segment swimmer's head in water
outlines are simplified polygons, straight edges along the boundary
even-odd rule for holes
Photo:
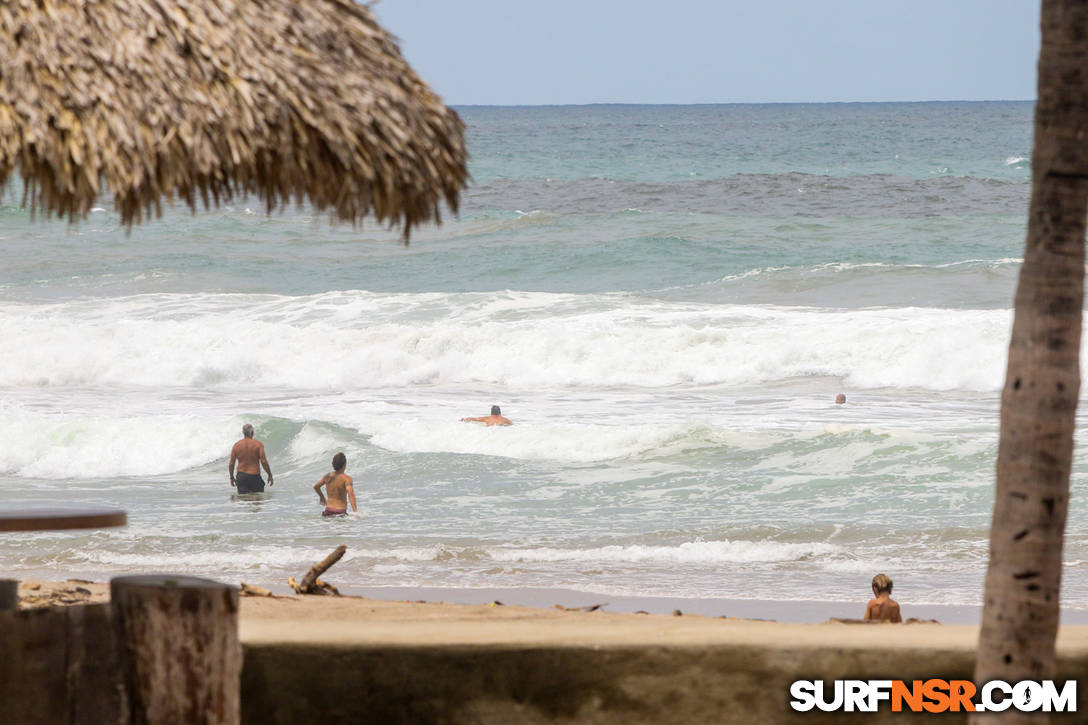
[[[875,576],[872,581],[872,587],[875,593],[891,593],[893,588],[893,583],[890,577],[882,573]]]
[[[845,394],[841,393],[840,393],[836,396],[835,403],[838,404],[843,404],[846,402],[846,398]]]
[[[336,453],[332,460],[332,464],[336,472],[343,471],[346,466],[346,457],[344,453],[340,452]]]
[[[491,415],[501,415],[500,407],[494,404],[491,408]]]
[[[248,438],[252,438],[254,434],[254,427],[248,423],[243,425],[242,430],[244,437]]]

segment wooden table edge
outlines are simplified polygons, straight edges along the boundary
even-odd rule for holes
[[[8,512],[0,512],[0,532],[58,530],[115,527],[127,525],[127,513],[120,510],[100,510],[102,511],[62,513],[43,512],[39,514]]]

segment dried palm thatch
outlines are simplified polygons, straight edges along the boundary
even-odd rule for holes
[[[467,178],[463,123],[408,66],[391,36],[375,22],[369,9],[347,0],[0,0],[0,186],[17,170],[25,180],[29,205],[75,220],[84,217],[105,187],[126,226],[162,212],[162,200],[182,199],[194,210],[198,196],[207,205],[252,192],[264,200],[269,211],[307,196],[316,208],[355,223],[371,212],[380,222],[402,225],[406,239],[413,224],[438,218],[442,199],[454,212]]]

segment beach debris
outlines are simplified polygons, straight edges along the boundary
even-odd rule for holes
[[[843,618],[831,617],[827,623],[848,624],[860,624],[864,625],[873,624],[894,624],[885,620],[870,620],[851,618]],[[939,620],[933,619],[908,618],[902,623],[909,624],[940,624]]]
[[[601,603],[579,607],[567,607],[558,604],[554,605],[554,608],[564,611],[576,611],[589,612],[598,611],[609,604],[607,603]]]
[[[265,588],[251,585],[241,581],[240,588],[242,595],[247,596],[274,597],[276,596],[269,590]]]
[[[673,610],[672,615],[678,617],[683,615],[682,611],[680,609],[677,609]]]
[[[332,594],[340,597],[339,591],[333,586],[322,581],[318,578],[342,557],[346,551],[346,545],[341,544],[323,560],[313,565],[303,578],[301,583],[297,583],[292,576],[288,578],[288,583],[297,594]]]
[[[108,600],[103,591],[97,594],[87,587],[79,586],[70,586],[66,583],[48,583],[43,587],[41,583],[36,583],[25,585],[18,600],[18,607],[25,609],[89,603]]]
[[[336,596],[341,596],[340,592],[336,587],[331,584],[327,583],[320,579],[317,579],[314,585],[318,588],[325,591],[329,592]]]
[[[66,581],[70,583],[87,584],[91,584],[96,583],[91,580],[89,580],[78,578],[68,578]]]
[[[505,606],[501,601],[495,600],[491,602],[490,602],[488,606],[491,607],[501,606]]]
[[[857,624],[865,625],[876,624],[891,624],[893,623],[886,620],[869,620],[853,618],[843,618],[831,617],[827,623],[846,624],[856,625]]]
[[[307,589],[303,589],[302,585],[297,582],[293,577],[288,577],[288,585],[298,594],[323,595],[330,594],[336,596],[342,596],[336,587],[319,579],[315,580]]]
[[[647,615],[651,614],[648,611],[644,610],[638,610],[633,613],[635,614],[643,615]]]

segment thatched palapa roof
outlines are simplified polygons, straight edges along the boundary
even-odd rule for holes
[[[413,224],[438,218],[442,199],[455,211],[467,176],[462,122],[409,67],[391,36],[375,22],[368,8],[347,0],[0,0],[0,185],[17,171],[25,178],[30,205],[75,220],[85,216],[105,184],[127,226],[161,210],[162,200],[178,197],[195,209],[198,196],[207,205],[239,194],[256,193],[271,209],[308,196],[316,208],[354,222],[372,212],[381,222],[403,225],[406,236]]]

